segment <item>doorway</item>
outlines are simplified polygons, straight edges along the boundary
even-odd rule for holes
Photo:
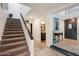
[[[64,27],[65,31],[65,38],[70,39],[78,40],[77,39],[77,18],[72,18],[74,19],[68,19],[64,21],[64,26],[65,28]]]
[[[41,23],[41,42],[45,42],[46,40],[46,30],[45,25],[45,21],[42,20]]]

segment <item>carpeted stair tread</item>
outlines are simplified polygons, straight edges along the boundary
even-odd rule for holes
[[[29,56],[30,53],[28,52],[24,52],[17,55],[18,56]]]
[[[12,43],[15,42],[22,41],[26,38],[22,37],[17,37],[19,38],[14,38],[2,40],[1,43],[2,44]]]
[[[13,43],[12,43],[1,45],[1,47],[11,46],[19,44],[25,43],[25,41],[22,41],[20,42],[15,43],[17,42]]]
[[[19,33],[17,34],[23,34],[23,31],[6,31],[5,30],[4,35],[15,34]]]
[[[26,46],[22,46],[17,48],[7,50],[3,52],[10,54],[11,55],[16,55],[20,53],[28,51],[27,49],[26,51],[27,47]]]
[[[25,35],[23,34],[12,34],[8,35],[3,35],[3,39],[13,38],[18,37],[23,37]]]
[[[3,34],[2,39],[0,42],[0,56],[29,56],[30,54],[28,46],[26,41],[22,27],[21,22],[20,24],[20,19],[10,18],[8,18],[6,22],[5,27]]]

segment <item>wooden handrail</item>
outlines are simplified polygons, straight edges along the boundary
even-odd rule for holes
[[[20,12],[21,17],[23,21],[27,31],[31,40],[33,40],[33,37],[25,21],[24,18]]]

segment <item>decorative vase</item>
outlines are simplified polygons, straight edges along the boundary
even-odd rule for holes
[[[13,15],[14,14],[9,14],[10,19]]]

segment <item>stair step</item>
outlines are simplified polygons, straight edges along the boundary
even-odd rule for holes
[[[23,28],[20,26],[5,26],[5,28]]]
[[[12,21],[14,20],[8,20],[7,23],[17,23],[21,21],[14,21],[16,20]]]
[[[13,20],[6,20],[9,22],[19,22],[21,20],[15,20],[11,19]]]
[[[21,47],[20,47],[8,50],[4,51],[4,52],[8,53],[12,56],[14,56],[23,52],[26,52],[27,55],[29,53],[27,49],[28,49],[27,46],[23,46]]]
[[[13,27],[17,27],[15,26],[20,27],[22,26],[20,25],[7,25],[6,23],[6,27],[11,27],[9,26]]]
[[[4,31],[4,35],[11,34],[18,34],[16,33],[20,34],[23,34],[23,31]]]
[[[25,39],[24,37],[18,37],[18,38],[6,39],[1,41],[1,44],[5,44],[17,42],[22,41],[26,40]]]
[[[3,31],[2,41],[0,41],[0,56],[18,56],[16,55],[21,56],[29,56],[30,54],[27,43],[25,39],[24,34],[21,23],[20,24],[20,19],[8,18],[7,19],[5,26],[4,33]]]
[[[7,22],[20,22],[20,20],[7,20]]]
[[[10,24],[13,25],[22,25],[18,22],[8,22],[5,24],[10,25]]]
[[[15,28],[11,29],[6,29],[3,31],[21,31],[22,29],[23,28],[17,29],[19,28]]]
[[[7,28],[8,27],[13,28],[20,27],[21,29],[21,26],[4,26]]]
[[[20,25],[22,24],[12,23],[8,23],[7,21],[6,25]]]
[[[7,21],[7,23],[17,23],[17,24],[21,22],[19,21],[17,21],[13,20],[15,21],[10,20],[12,21]]]
[[[14,38],[20,37],[24,37],[24,34],[12,34],[10,35],[3,35],[2,39]]]
[[[17,29],[15,30],[19,29],[18,30],[23,28],[5,28],[5,30],[14,30]]]
[[[19,41],[21,42],[17,42],[6,44],[2,44],[0,47],[0,51],[3,51],[16,48],[27,45],[28,44],[24,41]]]
[[[24,52],[17,55],[18,56],[29,56],[31,54],[29,52],[25,53],[27,52]]]
[[[18,29],[22,29],[22,27],[5,27],[5,29],[15,29],[13,28]]]
[[[0,56],[9,56],[9,53],[6,53],[0,52]]]

